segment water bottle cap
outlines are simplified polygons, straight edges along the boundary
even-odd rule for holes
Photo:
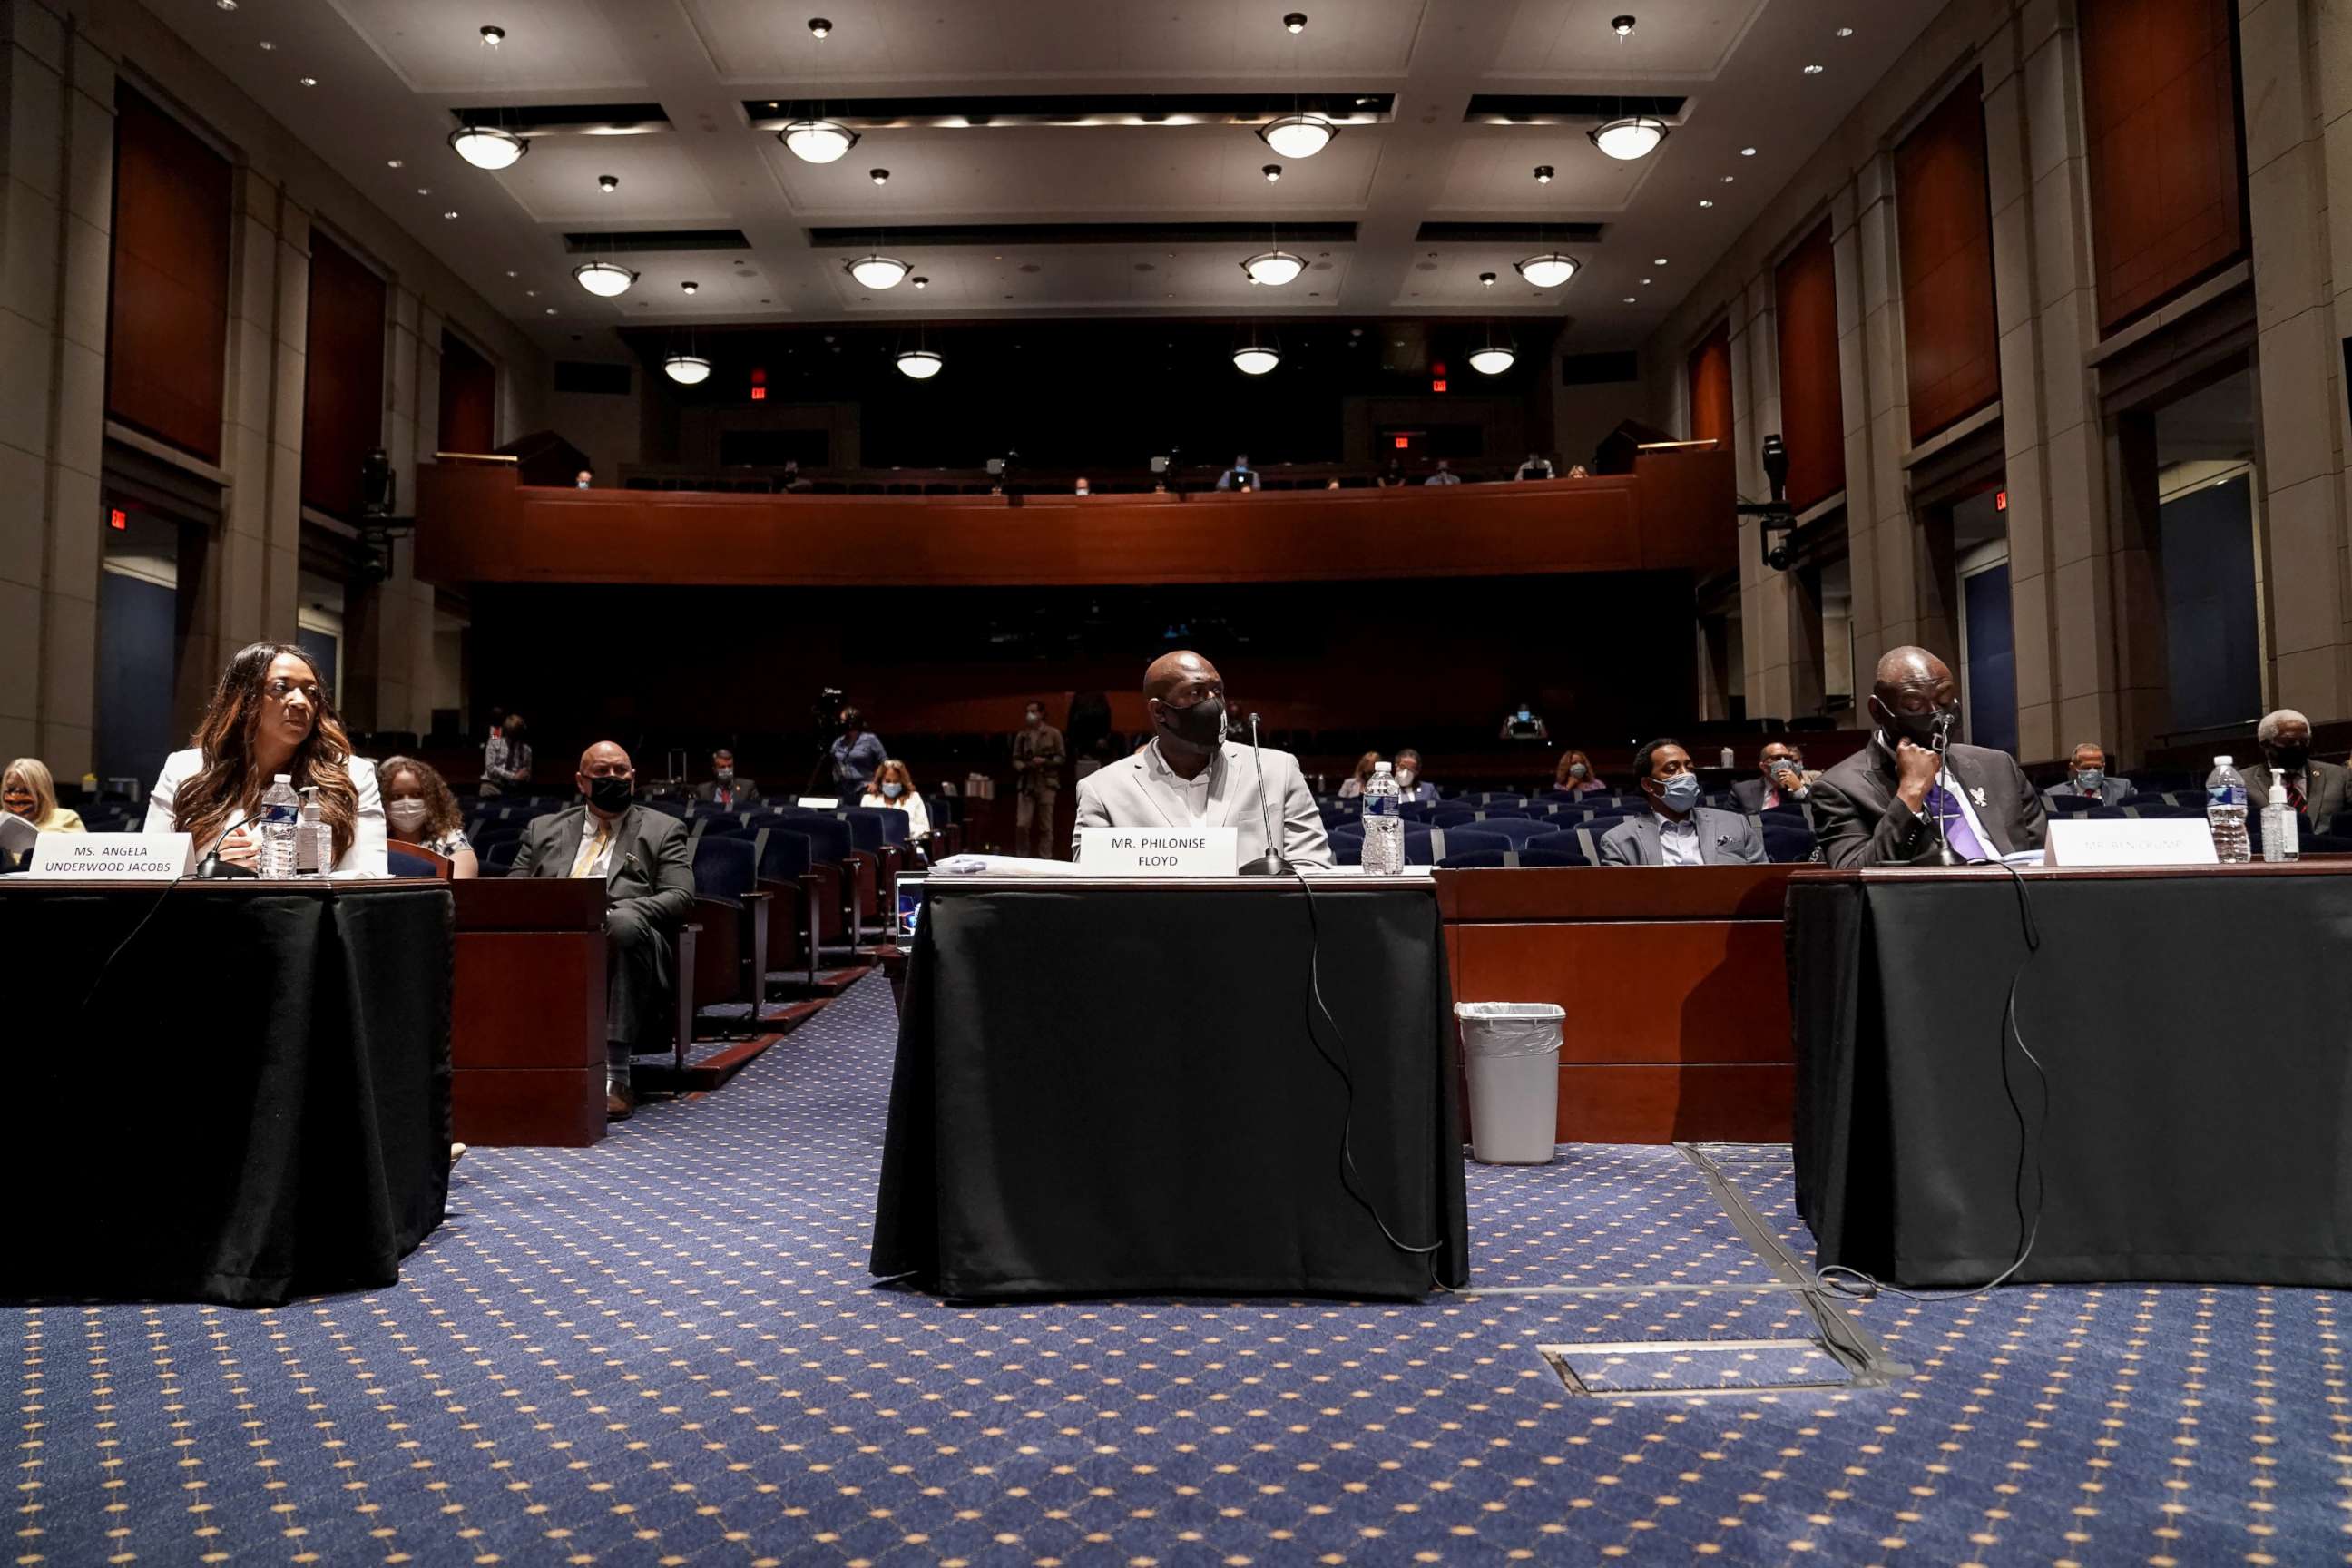
[[[290,773],[281,773],[273,774],[273,783],[285,784],[290,784]]]
[[[1374,768],[1376,775],[1391,773],[1393,765],[1387,762],[1380,762],[1375,763]]]

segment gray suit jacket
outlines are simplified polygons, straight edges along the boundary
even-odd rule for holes
[[[2120,806],[2131,804],[2137,792],[2129,778],[2108,776],[2100,793],[2100,805]],[[2080,794],[2071,781],[2049,787],[2043,793],[2046,800],[2079,797]]]
[[[1833,765],[1812,785],[1811,806],[1816,833],[1825,861],[1834,868],[1937,864],[1937,836],[1927,817],[1912,813],[1896,796],[1897,775],[1893,757],[1874,739],[1864,749]],[[1985,847],[1997,855],[2043,847],[2045,816],[2043,803],[2008,752],[1955,743],[1948,748],[1945,765],[1961,789],[1969,792],[1971,809],[1991,840]]]
[[[2334,817],[2352,807],[2352,800],[2347,800],[2347,786],[2352,786],[2352,773],[2345,766],[2312,759],[2307,764],[2306,795],[2304,816],[2315,828],[2324,830]],[[2255,763],[2239,769],[2247,783],[2249,810],[2257,813],[2267,804],[2271,773],[2266,763]]]
[[[1189,805],[1181,793],[1155,776],[1151,747],[1110,763],[1078,781],[1076,827],[1184,827],[1190,826]],[[1295,864],[1328,868],[1334,864],[1321,816],[1294,755],[1270,747],[1262,751],[1265,792],[1272,799],[1284,856]],[[1256,767],[1250,746],[1227,741],[1212,764],[1207,824],[1236,827],[1240,859],[1244,865],[1267,852]]]
[[[1698,827],[1703,861],[1707,865],[1767,863],[1768,856],[1755,826],[1743,816],[1701,805],[1693,812]],[[1654,813],[1647,812],[1622,822],[1603,834],[1598,847],[1601,864],[1607,866],[1664,866],[1661,833]]]
[[[609,905],[632,903],[662,930],[676,930],[693,910],[696,898],[688,830],[682,821],[635,804],[617,819],[606,880]],[[509,875],[563,879],[578,858],[588,812],[586,805],[537,817],[529,824]]]

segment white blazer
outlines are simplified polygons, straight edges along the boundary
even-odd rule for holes
[[[373,762],[354,756],[347,763],[357,796],[357,816],[353,842],[331,872],[333,877],[350,879],[388,877],[387,827]],[[205,763],[201,752],[194,748],[173,752],[167,759],[149,795],[144,828],[150,834],[179,831],[173,805],[179,784],[200,772]],[[198,859],[215,847],[212,844],[194,846]]]
[[[1079,780],[1075,828],[1097,826],[1181,828],[1190,826],[1190,806],[1184,795],[1154,771],[1149,747]],[[1283,837],[1283,855],[1294,864],[1330,868],[1332,858],[1320,814],[1293,754],[1269,747],[1263,750],[1265,794],[1273,797],[1276,830]],[[1266,837],[1255,763],[1250,746],[1227,741],[1212,764],[1206,823],[1236,827],[1240,860],[1245,864],[1265,854]]]

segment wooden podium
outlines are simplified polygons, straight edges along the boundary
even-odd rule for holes
[[[472,1145],[587,1146],[605,1133],[606,888],[601,879],[491,878],[455,880],[456,944],[451,1048],[453,1137]]]

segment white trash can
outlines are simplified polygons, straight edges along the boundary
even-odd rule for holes
[[[1558,1068],[1565,1011],[1554,1004],[1463,1003],[1455,1005],[1468,1070],[1474,1156],[1483,1163],[1543,1164],[1554,1159],[1559,1083]]]

